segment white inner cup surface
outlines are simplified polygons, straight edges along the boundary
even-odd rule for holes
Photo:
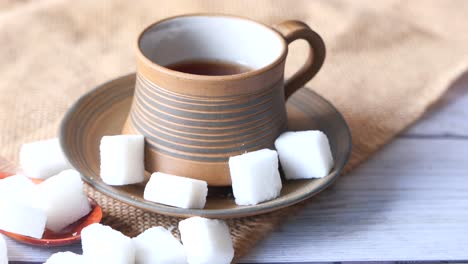
[[[281,56],[284,46],[282,39],[273,30],[255,22],[234,17],[210,16],[189,16],[170,19],[154,25],[145,31],[139,41],[139,47],[143,55],[158,65],[165,66],[178,62],[197,59],[210,60],[217,60],[246,65],[255,70],[267,66]]]

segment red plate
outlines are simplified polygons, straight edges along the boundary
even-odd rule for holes
[[[91,204],[92,209],[90,213],[67,227],[62,231],[60,233],[56,233],[47,229],[45,231],[41,239],[34,238],[5,231],[0,229],[0,233],[1,233],[19,242],[32,245],[49,247],[56,246],[60,246],[72,244],[80,241],[81,237],[81,230],[85,227],[94,223],[99,223],[102,218],[102,209],[95,201],[90,198],[88,198]],[[0,179],[12,176],[7,174],[0,172]],[[44,180],[36,179],[31,180],[36,184],[40,183]]]

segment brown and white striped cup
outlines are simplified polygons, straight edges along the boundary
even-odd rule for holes
[[[231,184],[228,162],[228,157],[264,148],[274,148],[274,141],[287,127],[287,118],[285,104],[286,99],[308,81],[318,72],[323,63],[325,55],[325,48],[321,37],[301,21],[286,21],[272,28],[263,24],[244,18],[222,15],[185,15],[169,18],[152,24],[141,33],[137,41],[137,76],[134,99],[130,113],[123,130],[123,134],[142,134],[146,137],[145,156],[145,166],[147,171],[152,172],[159,171],[204,180],[211,186],[227,186]],[[218,76],[199,75],[180,72],[164,67],[179,62],[193,59],[218,60],[244,64],[253,70],[238,74]],[[305,63],[289,80],[284,81],[284,69],[289,43],[297,39],[305,39],[309,45],[310,51]]]

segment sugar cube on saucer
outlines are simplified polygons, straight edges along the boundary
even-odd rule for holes
[[[144,193],[144,199],[151,201],[181,208],[192,208],[201,209],[205,207],[207,193],[208,191],[207,182],[200,180],[192,179],[159,172],[157,172],[152,174],[150,179],[145,188]]]
[[[6,242],[3,236],[1,234],[0,237],[0,264],[8,264],[8,254]]]
[[[115,264],[132,264],[135,260],[135,251],[132,239],[113,229],[110,227],[96,223],[88,226],[82,230],[81,235],[83,254],[87,263],[92,264],[110,263]]]
[[[189,264],[195,263],[218,264],[226,264],[231,263],[234,255],[234,250],[228,226],[223,220],[216,220],[199,217],[192,217],[179,222],[179,229],[183,245],[187,253],[187,260]]]
[[[36,186],[36,195],[34,203],[35,207],[42,209],[47,213],[47,228],[55,232],[57,232],[88,214],[92,210],[87,196],[83,193],[83,184],[79,173],[74,170],[66,170],[52,177],[51,177],[40,184]]]
[[[322,178],[328,175],[334,163],[328,139],[326,135],[320,131],[314,131],[287,132],[283,133],[275,142],[275,146],[278,152],[280,161],[285,174],[285,178],[289,180],[294,179],[299,179]]]
[[[14,175],[0,180],[0,200],[5,201],[16,201],[14,202],[30,205],[32,201],[32,196],[35,189],[35,184],[31,180],[26,177],[22,175]]]
[[[153,264],[157,263],[166,264],[187,264],[185,250],[181,243],[172,235],[170,231],[162,227],[159,226],[148,229],[133,239],[136,255],[136,264]]]
[[[63,170],[70,169],[71,167],[68,161],[62,151],[58,138],[54,138],[52,139],[23,144],[20,149],[19,158],[20,165],[23,172],[27,177],[34,178],[45,179],[54,175]]]
[[[69,251],[65,252],[59,252],[54,254],[50,256],[44,264],[84,264],[85,260],[83,256]]]
[[[275,150],[263,149],[228,158],[233,192],[236,204],[241,205],[254,205],[264,201],[270,200],[275,198],[279,195],[282,188],[282,183],[278,168],[278,156]]]
[[[118,135],[116,136],[106,136],[102,137],[100,145],[100,156],[101,160],[100,169],[100,176],[105,183],[109,185],[125,185],[138,183],[144,181],[144,137],[141,135]]]
[[[45,230],[46,220],[47,222],[47,216],[45,211],[41,209],[36,208],[12,201],[0,201],[0,229],[9,232],[31,237],[36,238],[41,238]]]

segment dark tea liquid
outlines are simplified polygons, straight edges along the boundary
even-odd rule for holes
[[[200,75],[218,76],[227,75],[232,75],[247,72],[253,70],[249,67],[241,64],[223,61],[215,60],[203,60],[200,59],[196,60],[189,60],[183,61],[168,65],[166,67],[173,70],[185,73]]]

